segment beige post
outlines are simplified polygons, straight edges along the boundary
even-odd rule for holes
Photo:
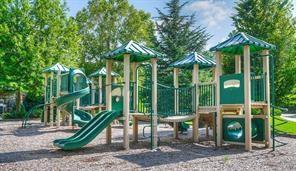
[[[195,108],[196,116],[193,120],[193,128],[192,137],[194,142],[198,142],[199,140],[199,111],[198,113],[199,105],[199,90],[198,86],[199,82],[199,68],[198,64],[194,64],[193,68],[192,79],[192,84],[196,86],[195,101]]]
[[[245,105],[244,103],[245,116],[245,150],[249,151],[252,150],[251,129],[251,91],[250,72],[250,47],[247,45],[245,45],[244,48],[244,97]]]
[[[219,51],[215,52],[216,64],[215,74],[216,86],[216,109],[217,113],[216,126],[216,136],[217,146],[222,146],[222,116],[220,102],[220,79],[219,79],[222,74],[222,57],[221,52],[217,52]]]
[[[157,130],[158,119],[157,114],[157,58],[153,58],[151,59],[152,67],[152,83],[153,81],[152,90],[152,102],[153,118],[153,138],[152,147],[153,149],[157,148],[158,135]]]
[[[48,76],[49,75],[45,74],[45,78],[44,85],[45,89],[44,94],[44,104],[48,103],[47,102],[46,100],[47,94],[47,86],[48,82],[47,84]],[[48,114],[47,105],[45,105],[44,108],[44,126],[46,126],[48,121]]]
[[[136,114],[137,112],[137,74],[136,72],[137,64],[138,63],[134,62],[130,65],[132,65],[132,82],[134,83],[133,92],[133,109]],[[134,142],[138,142],[138,119],[136,115],[133,115],[133,140]]]
[[[102,98],[102,77],[100,74],[98,79],[99,93],[99,98],[98,96],[99,100],[99,104],[102,104],[103,103]],[[111,85],[111,80],[110,83]]]
[[[57,76],[57,92],[56,90],[57,94],[57,98],[60,97],[61,83],[61,70],[59,70]],[[56,112],[57,116],[56,117],[56,123],[57,127],[61,127],[60,126],[61,112],[59,107],[57,105]]]
[[[179,70],[178,68],[174,68],[173,70],[174,82],[174,88],[179,88],[179,80],[178,82],[179,74]],[[175,113],[178,114],[179,112],[179,108],[178,104],[179,104],[178,92],[176,90],[175,93]],[[178,123],[176,122],[175,121],[173,125],[174,127],[174,136],[173,134],[174,139],[177,139],[178,137]]]
[[[95,95],[96,87],[94,83],[95,81],[93,77],[91,79],[91,104],[94,105],[95,103]]]
[[[107,60],[106,63],[106,107],[108,111],[111,111],[112,109],[112,102],[111,85],[111,81],[112,77],[111,79],[112,62],[111,60]],[[106,143],[109,144],[111,143],[112,136],[112,132],[111,125],[109,125],[106,129]]]
[[[124,145],[124,149],[128,150],[129,148],[129,118],[130,100],[130,54],[125,54],[124,57],[124,81],[123,98],[123,110],[124,126],[124,130],[123,135],[124,139],[123,143]]]
[[[53,93],[52,95],[53,87],[53,82],[54,76],[53,78],[53,73],[51,73],[50,76],[51,79],[50,84],[50,104],[51,102],[50,107],[50,127],[54,126],[53,125],[53,108],[54,110],[53,101]]]
[[[270,74],[269,63],[269,51],[267,50],[263,50],[262,53],[262,55],[266,55],[263,58],[263,70],[266,75],[266,84],[265,82],[266,87],[265,92],[266,90],[266,96],[267,106],[265,112],[266,116],[265,123],[265,143],[266,147],[270,148],[271,145],[270,140],[271,136],[270,125],[270,79],[269,72]]]
[[[241,59],[240,55],[235,55],[235,73],[238,73],[236,74],[241,73]]]

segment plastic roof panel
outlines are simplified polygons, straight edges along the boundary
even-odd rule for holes
[[[128,41],[130,42],[126,43],[119,47],[113,50],[102,55],[103,58],[107,59],[111,59],[121,61],[123,61],[124,54],[130,54],[131,59],[131,62],[140,62],[148,60],[152,58],[161,58],[165,57],[165,55],[154,50],[138,43],[134,41]]]
[[[273,49],[277,48],[273,45],[264,41],[254,37],[246,33],[241,32],[239,33],[219,44],[211,48],[210,47],[210,51],[220,51],[225,53],[234,54],[242,54],[243,52],[243,46],[246,45],[250,45],[250,51],[253,52],[260,51],[266,49]]]
[[[185,69],[193,69],[193,65],[196,64],[198,64],[200,69],[210,68],[216,65],[216,62],[212,59],[208,57],[203,56],[195,52],[194,52],[187,55],[183,58],[170,64],[170,67]]]
[[[102,76],[106,76],[106,68],[104,67],[96,71],[89,75],[89,77],[95,77]],[[118,74],[117,73],[112,71],[111,74],[111,76],[116,77],[118,77],[120,75]]]
[[[43,73],[50,73],[52,72],[57,73],[60,69],[61,73],[64,73],[69,72],[69,69],[63,65],[62,65],[59,63],[56,64],[50,67],[48,67],[43,70]]]

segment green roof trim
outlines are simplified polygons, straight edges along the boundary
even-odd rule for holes
[[[124,55],[125,54],[130,54],[130,61],[133,62],[142,62],[148,60],[152,58],[160,58],[160,59],[165,57],[165,55],[154,50],[131,40],[127,43],[126,43],[115,49],[102,55],[103,58],[107,59],[111,59],[119,61],[123,61]]]
[[[45,68],[43,71],[43,73],[50,73],[52,72],[57,73],[60,69],[61,73],[64,73],[69,72],[69,68],[65,67],[66,66],[59,64],[61,63],[58,63],[50,67]]]
[[[96,71],[89,75],[89,77],[93,77],[106,76],[106,68],[104,67]],[[115,72],[111,71],[111,76],[115,77],[119,77],[120,75]]]
[[[193,65],[196,64],[200,65],[199,66],[199,69],[204,69],[214,67],[216,64],[216,62],[212,59],[208,57],[203,56],[197,53],[197,52],[193,52],[187,55],[183,58],[170,64],[169,66],[174,68],[187,69],[193,69]]]
[[[210,47],[210,51],[218,51],[230,54],[242,54],[243,52],[243,47],[244,45],[248,45],[250,46],[250,50],[251,52],[255,52],[260,51],[266,49],[274,49],[277,47],[276,46],[254,37],[246,33],[240,32],[235,35],[219,44],[211,48]]]

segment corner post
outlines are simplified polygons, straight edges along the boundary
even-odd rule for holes
[[[134,62],[130,65],[132,65],[132,74],[133,90],[133,109],[136,114],[137,112],[137,71],[136,73],[137,64],[138,63]],[[134,142],[138,142],[138,117],[135,115],[133,115],[133,140]]]
[[[265,112],[266,116],[265,121],[265,146],[268,148],[270,148],[271,144],[270,142],[271,137],[270,122],[270,76],[269,59],[269,51],[267,50],[263,50],[262,53],[263,56],[264,54],[263,61],[263,70],[266,75],[265,86],[265,90],[267,106]]]
[[[54,109],[53,102],[53,81],[54,77],[53,76],[53,72],[51,72],[50,77],[50,127],[54,126],[53,125],[53,107]]]
[[[102,77],[100,74],[98,79],[99,93],[99,98],[98,96],[99,100],[99,104],[102,104],[103,103],[103,99],[101,98],[103,98],[102,93]],[[111,85],[111,82],[110,83]]]
[[[44,94],[44,104],[47,104],[47,87],[48,81],[47,83],[48,79],[48,75],[46,72],[45,76],[44,87],[45,87]],[[44,105],[44,117],[43,115],[44,119],[43,117],[44,126],[46,126],[48,121],[48,116],[47,105]]]
[[[129,150],[129,119],[130,101],[130,54],[124,54],[124,81],[123,98],[124,98],[123,105],[123,110],[124,126],[124,130],[123,134],[124,138],[123,144],[124,142],[124,149]]]
[[[94,83],[95,82],[94,78],[91,78],[91,104],[94,105],[95,103],[95,95],[96,87]]]
[[[217,146],[222,146],[222,116],[220,102],[220,77],[222,74],[222,57],[221,52],[217,51],[216,53],[215,51],[216,65],[215,73],[216,87],[216,110],[217,114],[216,125],[216,136]]]
[[[193,120],[193,128],[192,137],[194,142],[198,142],[199,140],[199,111],[198,113],[199,105],[199,73],[199,68],[198,64],[194,64],[193,68],[192,79],[193,86],[195,86],[195,95],[194,93],[195,99],[195,105],[194,103],[195,108],[195,112],[196,116]]]
[[[245,150],[250,151],[252,150],[251,130],[251,91],[250,72],[250,49],[249,45],[245,45],[244,48],[244,99],[245,121]]]
[[[152,134],[153,139],[152,146],[153,149],[157,148],[158,135],[157,130],[157,121],[158,123],[157,114],[157,58],[153,58],[151,59],[152,67],[152,100],[152,109],[153,113],[152,118],[153,122],[153,126],[152,131],[153,129],[153,136]]]
[[[60,97],[61,83],[61,70],[58,70],[57,77],[57,91],[56,89],[57,94],[57,98]],[[56,119],[56,123],[57,127],[60,127],[60,120],[61,114],[60,109],[57,105],[56,109],[57,115]]]
[[[179,94],[177,88],[179,88],[179,70],[178,68],[174,68],[173,70],[174,82],[175,94],[174,92],[175,98],[175,114],[178,114],[179,112],[179,105],[178,107],[179,101],[179,96],[178,98]],[[178,138],[178,122],[174,122],[173,124],[174,128],[174,132],[173,136],[175,140],[176,139]]]
[[[112,102],[111,85],[111,76],[112,64],[112,60],[107,60],[106,63],[106,107],[108,111],[111,111],[112,109]],[[106,129],[106,144],[111,144],[112,135],[112,131],[111,126],[110,124]]]

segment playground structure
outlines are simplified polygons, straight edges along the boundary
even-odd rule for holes
[[[102,81],[102,77],[104,77],[104,67],[91,75],[92,82],[87,78],[81,70],[76,70],[74,73],[73,69],[70,69],[58,63],[56,64],[43,70],[44,77],[45,79],[44,104],[38,105],[31,109],[26,116],[23,125],[25,127],[30,114],[37,108],[44,107],[44,111],[42,121],[45,125],[54,126],[54,123],[58,128],[62,123],[65,125],[75,125],[82,126],[92,119],[94,113],[98,110],[104,109],[105,105],[103,100],[104,96],[103,86]],[[57,105],[57,98],[63,99],[63,96],[70,96],[72,92],[72,97],[64,100],[58,100],[62,103]],[[116,73],[112,71],[112,75],[115,77],[120,76]],[[94,82],[96,79],[98,76],[99,83],[96,85]],[[71,72],[76,74],[72,75],[71,76]],[[87,111],[91,111],[91,114],[87,112]],[[74,98],[75,102],[72,102]],[[95,87],[98,85],[98,88]]]
[[[58,127],[60,123],[60,112],[68,113],[70,126],[77,122],[83,127],[70,138],[55,140],[53,145],[66,150],[70,150],[80,148],[90,142],[106,128],[106,143],[110,145],[112,138],[112,122],[116,119],[121,121],[123,125],[123,147],[128,150],[130,144],[129,129],[132,119],[133,131],[133,141],[138,142],[138,121],[150,121],[151,133],[151,149],[157,148],[158,140],[157,126],[159,122],[173,123],[174,131],[174,138],[178,138],[178,130],[184,122],[192,122],[192,142],[199,142],[199,123],[204,122],[208,132],[208,125],[213,129],[213,136],[217,146],[221,146],[225,143],[243,145],[247,151],[252,150],[253,143],[261,143],[270,148],[270,125],[269,120],[270,110],[269,61],[269,50],[276,47],[268,43],[244,33],[239,33],[209,50],[215,51],[215,60],[201,55],[195,52],[188,54],[183,58],[170,64],[173,69],[174,81],[174,87],[157,83],[157,60],[163,60],[164,55],[136,42],[131,41],[103,55],[106,61],[106,67],[90,75],[91,83],[81,70],[70,70],[60,65],[54,66],[45,70],[45,81],[46,89],[45,94],[44,123],[52,126],[55,120]],[[235,74],[222,74],[222,63],[223,55],[235,55]],[[124,75],[122,83],[112,83],[112,76],[117,78],[118,74],[111,72],[113,62],[124,62]],[[180,70],[192,70],[192,84],[187,86],[179,86],[179,74]],[[203,69],[212,69],[213,77],[210,82],[200,82],[198,72]],[[96,111],[95,109],[104,110],[95,115],[94,111],[92,116],[84,110]],[[252,114],[252,109],[259,110],[260,114]],[[256,61],[252,69],[251,60]],[[103,76],[107,83],[103,85]],[[241,58],[243,58],[243,72]],[[57,119],[53,119],[55,114]]]
[[[252,143],[262,143],[266,145],[266,147],[270,147],[271,132],[270,129],[270,87],[269,50],[275,48],[275,46],[244,33],[239,33],[225,41],[211,48],[210,51],[215,51],[216,65],[216,106],[217,116],[216,120],[217,134],[217,145],[220,146],[224,143],[231,143],[245,145],[245,150],[249,151],[252,150]],[[223,54],[234,55],[235,57],[235,74],[222,75],[222,62]],[[258,71],[251,70],[251,59],[257,59],[262,65],[261,69]],[[260,109],[260,114],[258,115],[252,114],[252,109]],[[243,54],[243,74],[241,68],[241,54]]]

